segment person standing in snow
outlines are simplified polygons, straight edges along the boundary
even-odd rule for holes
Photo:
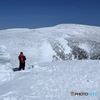
[[[22,51],[18,57],[20,63],[19,68],[19,70],[23,69],[24,71],[25,67],[25,62],[26,58],[23,54],[23,53]]]

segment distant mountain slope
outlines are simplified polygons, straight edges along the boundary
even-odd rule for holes
[[[83,52],[81,51],[83,50],[88,56],[87,58],[95,59],[99,59],[100,41],[100,27],[90,26],[74,24],[63,24],[52,27],[43,28],[35,29],[13,29],[1,30],[0,33],[0,45],[2,45],[6,46],[7,50],[6,52],[10,54],[11,58],[11,64],[14,66],[18,66],[18,56],[21,51],[23,51],[27,58],[27,65],[32,63],[35,62],[45,62],[52,61],[54,56],[58,58],[57,59],[61,60],[65,60],[66,53],[67,54],[72,53],[73,50],[79,50],[78,52],[74,52],[74,57],[75,55],[77,59],[78,54]],[[84,56],[83,54],[82,57]],[[80,47],[81,49],[79,49]],[[78,49],[75,49],[76,48]]]

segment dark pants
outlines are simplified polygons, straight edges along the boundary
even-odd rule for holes
[[[20,63],[20,65],[19,70],[23,69],[24,71],[25,67],[25,63]]]

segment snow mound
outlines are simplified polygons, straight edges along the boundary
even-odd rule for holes
[[[0,64],[10,63],[10,56],[7,52],[6,54],[6,48],[3,44],[1,47],[0,45]]]
[[[9,53],[6,52],[6,47],[3,45],[1,45],[0,48],[0,82],[4,81],[10,78],[10,72],[12,72],[11,68],[10,59],[11,59]]]

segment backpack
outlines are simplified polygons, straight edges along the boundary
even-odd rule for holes
[[[21,53],[19,57],[20,57],[20,62],[23,63],[24,63],[24,57]]]

